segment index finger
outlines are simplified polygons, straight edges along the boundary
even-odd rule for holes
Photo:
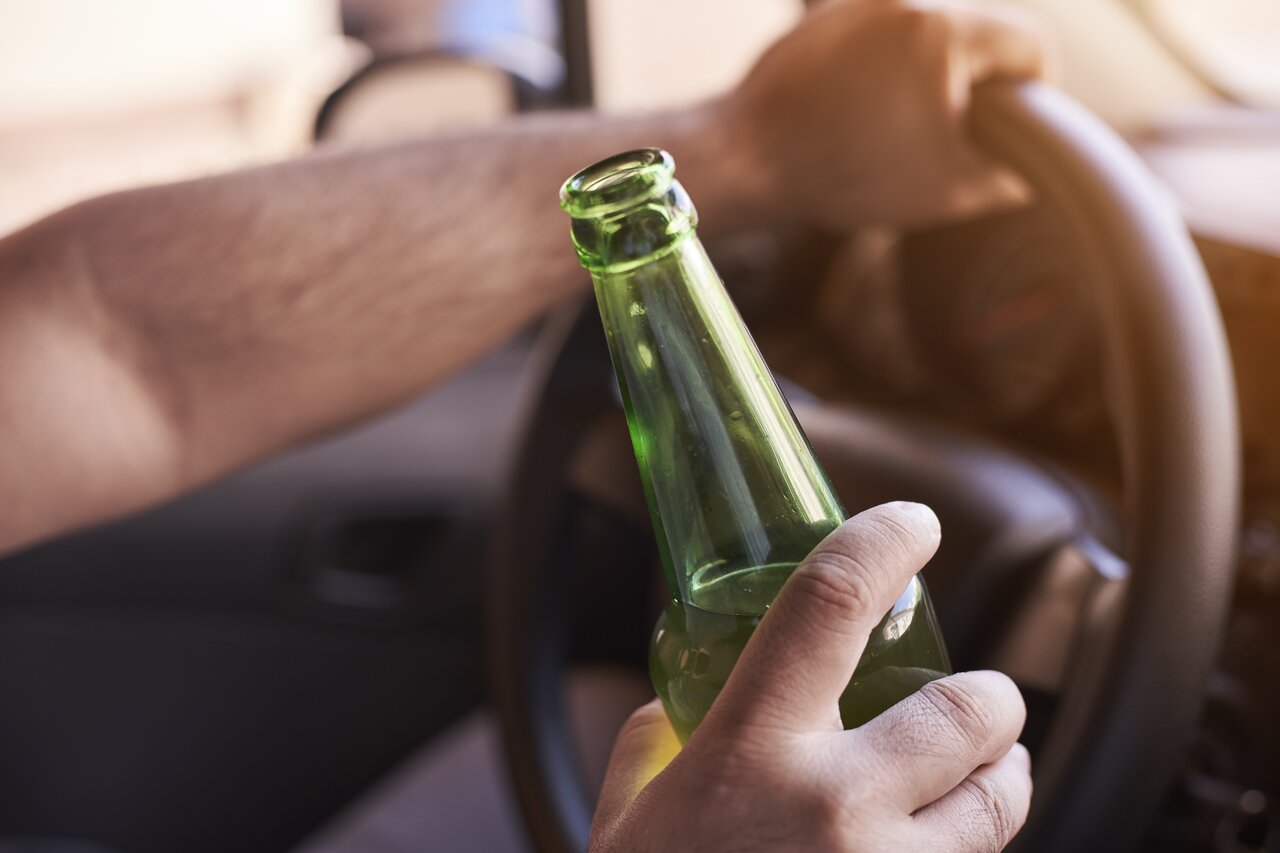
[[[911,580],[935,552],[941,538],[937,516],[925,505],[900,502],[875,507],[850,519],[826,537],[792,574],[752,636],[703,725],[759,724],[799,731],[840,729],[838,699],[850,681],[868,637]]]

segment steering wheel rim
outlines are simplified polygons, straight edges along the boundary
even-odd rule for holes
[[[1114,639],[1088,686],[1063,696],[1071,724],[1056,734],[1037,763],[1032,819],[1018,842],[1019,849],[1064,853],[1083,849],[1125,850],[1148,820],[1194,726],[1206,680],[1220,647],[1232,586],[1240,475],[1234,381],[1221,319],[1203,267],[1181,220],[1130,149],[1110,129],[1062,93],[1038,83],[987,83],[975,90],[970,118],[972,136],[984,150],[1022,175],[1044,203],[1056,209],[1097,271],[1094,299],[1099,311],[1125,483],[1125,557],[1132,568]],[[560,316],[549,334],[522,445],[537,452],[518,452],[493,541],[489,669],[514,785],[532,837],[540,851],[583,850],[589,833],[591,810],[571,750],[560,696],[567,576],[554,570],[564,507],[545,492],[587,425],[612,404],[599,390],[611,380],[594,312],[581,310]]]

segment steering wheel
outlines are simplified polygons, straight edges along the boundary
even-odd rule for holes
[[[1036,796],[1017,849],[1063,853],[1128,849],[1149,820],[1193,730],[1229,610],[1240,481],[1234,381],[1219,313],[1200,260],[1181,221],[1128,147],[1107,127],[1063,94],[1038,83],[988,83],[974,92],[970,132],[984,150],[1018,171],[1065,226],[1065,238],[1089,264],[1123,480],[1119,536],[1108,535],[1096,502],[1050,467],[984,439],[891,413],[874,414],[849,408],[795,407],[846,505],[860,507],[897,497],[932,503],[943,523],[944,545],[927,571],[952,649],[963,663],[996,626],[1009,625],[1031,605],[1026,594],[1070,553],[1089,570],[1090,613],[1106,598],[1115,602],[1107,618],[1082,618],[1051,718],[1034,747]],[[566,658],[567,553],[577,507],[594,502],[627,516],[627,484],[635,479],[599,321],[592,306],[576,306],[549,325],[540,349],[540,364],[491,554],[489,675],[500,714],[511,776],[532,837],[540,851],[585,850],[593,810],[572,753],[561,694]],[[634,523],[648,528],[642,507]]]

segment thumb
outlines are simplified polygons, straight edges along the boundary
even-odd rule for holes
[[[793,573],[761,621],[702,726],[759,724],[796,731],[840,729],[837,701],[851,679],[869,635],[892,606],[912,578],[935,552],[940,540],[940,526],[934,511],[921,504],[898,502],[872,508],[852,518],[828,535]]]
[[[593,821],[593,835],[598,835],[614,822],[647,784],[666,767],[680,750],[680,743],[659,700],[654,699],[634,712],[620,730],[612,752]]]

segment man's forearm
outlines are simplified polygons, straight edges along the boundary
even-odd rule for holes
[[[704,237],[780,218],[837,231],[873,221],[900,227],[934,223],[1017,200],[1007,175],[970,148],[963,135],[962,93],[981,78],[1038,75],[1041,53],[1025,27],[958,7],[849,2],[824,4],[765,52],[743,82],[719,102],[674,115],[624,119],[585,115],[542,116],[483,132],[359,152],[324,154],[256,170],[88,201],[0,242],[0,549],[156,501],[282,447],[401,402],[452,372],[586,281],[573,259],[554,192],[565,176],[603,156],[645,144],[669,148],[702,215]]]
[[[544,116],[479,133],[358,151],[326,153],[246,172],[116,194],[86,202],[0,242],[0,414],[8,428],[0,452],[0,489],[13,512],[0,521],[0,548],[161,499],[281,447],[397,404],[447,376],[583,285],[556,200],[558,182],[589,162],[624,148],[653,144],[670,148],[712,232],[748,224],[762,206],[750,204],[726,140],[732,136],[709,108],[661,117],[616,119],[584,114]]]

